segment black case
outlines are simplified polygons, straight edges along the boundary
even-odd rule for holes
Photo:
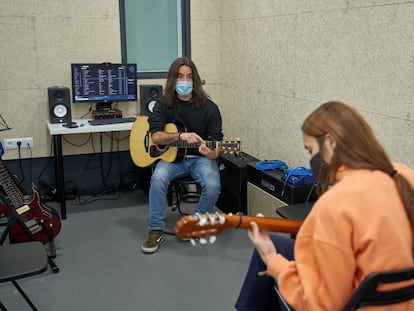
[[[226,213],[236,213],[240,212],[246,215],[247,211],[247,164],[251,162],[257,163],[258,159],[246,153],[242,152],[238,155],[234,155],[222,154],[218,159],[218,163],[220,171],[221,183],[221,193],[216,205],[221,210]]]

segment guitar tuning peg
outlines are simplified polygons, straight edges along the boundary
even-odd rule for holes
[[[203,245],[207,244],[207,239],[203,238],[200,238],[199,241],[200,244]]]
[[[216,240],[216,236],[210,236],[209,239],[209,243],[211,244],[215,243]]]
[[[197,246],[196,245],[196,239],[190,239],[190,241],[193,247]]]
[[[214,225],[216,223],[216,219],[215,215],[211,214],[207,214],[211,225]]]
[[[207,217],[206,219],[205,215],[201,215],[200,214],[199,219],[198,225],[200,226],[204,226],[207,222]]]
[[[220,215],[218,216],[219,220],[219,224],[221,224],[221,225],[225,223],[226,219],[223,215]]]

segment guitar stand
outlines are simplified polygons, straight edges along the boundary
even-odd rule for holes
[[[30,230],[26,225],[18,214],[15,209],[10,206],[7,199],[6,199],[4,194],[0,190],[0,198],[4,206],[6,207],[10,214],[10,216],[6,224],[6,226],[1,236],[0,241],[0,245],[4,245],[3,244],[10,230],[17,222],[21,227],[29,238],[33,241],[37,241]],[[49,243],[50,250],[48,252],[48,262],[51,269],[54,273],[59,273],[60,269],[53,260],[56,258],[56,250],[54,240],[51,240]]]

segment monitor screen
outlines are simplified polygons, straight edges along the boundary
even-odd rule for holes
[[[119,64],[105,63],[99,64],[86,63],[82,64],[71,64],[73,103],[85,102],[108,103],[122,101],[137,101],[137,81],[136,76],[137,68],[136,64]]]

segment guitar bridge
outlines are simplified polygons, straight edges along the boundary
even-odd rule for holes
[[[26,226],[28,227],[32,234],[35,234],[41,231],[42,231],[42,226],[38,224],[38,222],[34,219],[28,220],[30,221],[25,222]]]

